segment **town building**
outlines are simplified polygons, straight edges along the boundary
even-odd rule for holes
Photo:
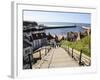
[[[25,60],[27,56],[28,57],[31,58],[27,55],[30,53],[25,53],[29,50],[28,49],[32,52],[30,52],[32,58],[32,54],[34,54],[34,51],[41,47],[46,45],[47,43],[47,37],[45,31],[45,29],[43,25],[38,25],[37,22],[23,21],[23,64],[24,62],[23,66],[26,66],[27,64],[26,62],[26,64],[24,63],[28,60]],[[26,69],[30,67],[28,66],[26,67],[23,68]],[[31,63],[33,62],[34,64],[34,61],[31,61],[30,59]],[[33,59],[34,60],[34,56]],[[24,47],[25,46],[27,47]]]

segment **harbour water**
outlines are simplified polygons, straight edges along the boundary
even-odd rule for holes
[[[46,30],[46,34],[50,34],[49,33],[52,35],[58,35],[56,36],[60,35],[64,35],[62,36],[67,37],[67,32],[83,32],[81,31],[85,30],[80,27],[77,27],[73,28],[64,28],[52,29],[48,29]]]
[[[46,34],[50,34],[49,33],[54,36],[55,35],[59,36],[57,35],[64,35],[62,36],[67,37],[67,32],[81,32],[85,29],[82,28],[82,26],[88,27],[92,26],[90,24],[86,24],[82,23],[80,24],[78,23],[73,25],[72,22],[70,26],[66,26],[63,28],[59,28],[47,29],[45,30]],[[70,27],[71,25],[74,26],[75,25],[77,27]],[[50,26],[51,28],[51,25]],[[59,25],[58,24],[58,26],[59,26]],[[61,25],[60,24],[60,26],[61,26]],[[49,26],[48,25],[48,27],[49,27]],[[53,26],[52,25],[52,27],[53,27]]]

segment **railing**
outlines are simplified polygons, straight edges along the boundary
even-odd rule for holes
[[[51,47],[49,46],[45,46],[43,47],[42,47],[34,51],[31,51],[33,50],[29,47],[25,49],[24,48],[23,61],[23,69],[32,69],[32,65],[34,64],[39,60],[40,60],[45,56],[46,56],[49,51],[50,51]],[[34,57],[34,54],[38,55],[37,56],[37,58]],[[43,50],[44,50],[44,51],[43,52]]]
[[[42,56],[41,57],[41,52],[44,48],[45,52],[44,51],[45,55],[50,51],[51,47],[47,46],[43,47],[42,47],[34,51],[33,54],[37,53],[38,52],[40,56],[40,60]]]
[[[91,64],[91,58],[84,54],[82,50],[78,51],[74,49],[69,47],[68,45],[67,48],[64,48],[73,59],[78,62],[80,66],[90,66]]]
[[[43,57],[47,55],[47,54],[51,49],[51,47],[49,46],[46,46],[42,47],[34,51],[33,52],[33,59],[34,61],[36,57],[34,57],[36,54],[38,59],[36,60],[41,60]],[[34,63],[33,62],[33,64],[34,64]]]

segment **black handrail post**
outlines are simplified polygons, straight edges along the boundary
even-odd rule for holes
[[[30,69],[32,69],[32,63],[31,58],[31,54],[28,55],[29,59]]]
[[[50,48],[49,46],[49,50],[50,52]]]
[[[49,53],[49,48],[47,48],[47,49]]]
[[[39,49],[39,54],[40,56],[39,56],[41,60],[41,49],[40,51]]]
[[[89,67],[91,64],[91,62],[89,62]]]
[[[80,66],[82,62],[81,63],[82,57],[82,49],[80,52],[79,63]]]
[[[72,49],[72,59],[73,57],[73,47]]]

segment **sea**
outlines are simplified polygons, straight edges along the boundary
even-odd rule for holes
[[[91,24],[85,23],[73,23],[59,22],[43,22],[45,23],[41,22],[43,23],[39,23],[45,25],[47,27],[54,27],[51,29],[46,29],[45,31],[48,36],[49,32],[52,36],[58,35],[56,36],[63,35],[65,37],[67,37],[67,33],[70,32],[81,32],[85,30],[81,27],[83,26],[87,27],[91,27]],[[77,26],[75,27],[69,27],[71,26]],[[57,26],[58,28],[56,28]],[[63,26],[65,27],[62,27]],[[59,28],[59,27],[60,27],[61,28]]]

